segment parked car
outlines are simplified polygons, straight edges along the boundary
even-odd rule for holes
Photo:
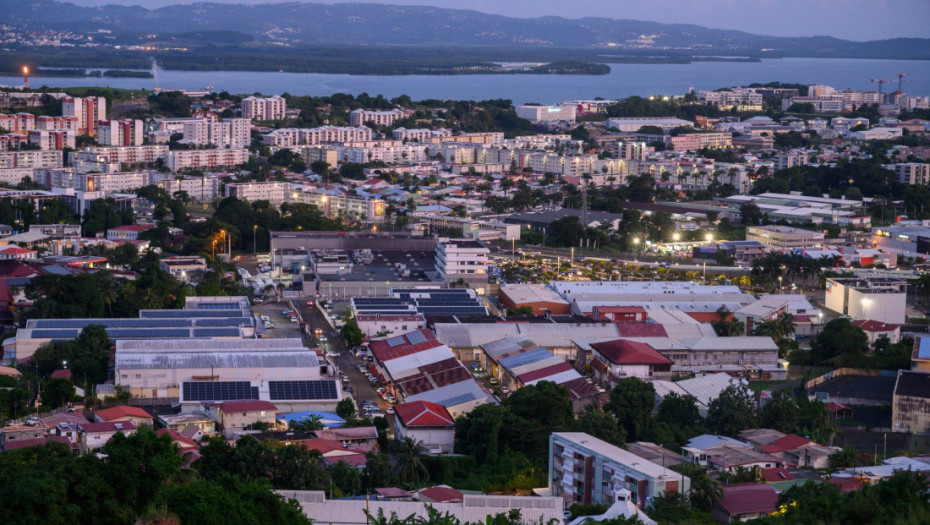
[[[336,358],[340,357],[340,354],[336,352],[326,352],[325,356],[331,358]]]

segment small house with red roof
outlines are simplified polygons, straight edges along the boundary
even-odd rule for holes
[[[153,426],[153,416],[141,408],[122,405],[97,411],[94,416],[95,422],[130,422],[137,426],[144,425]]]
[[[122,433],[127,436],[133,435],[138,428],[131,422],[128,421],[124,422],[91,422],[78,424],[77,432],[78,438],[78,446],[82,453],[93,452],[100,449],[114,436],[118,433]]]
[[[874,345],[876,341],[884,337],[888,338],[891,344],[899,343],[901,336],[901,332],[900,325],[889,324],[875,320],[856,320],[851,323],[866,332],[870,345]]]
[[[17,260],[21,261],[28,260],[33,260],[37,258],[37,251],[13,245],[9,245],[0,247],[0,260]]]
[[[395,430],[396,439],[402,440],[408,437],[415,441],[421,442],[430,454],[449,454],[453,453],[455,421],[445,407],[439,404],[426,401],[415,401],[394,406]]]
[[[341,442],[327,439],[318,438],[299,442],[299,445],[309,450],[314,450],[320,452],[324,462],[331,466],[335,465],[339,462],[344,462],[353,467],[358,468],[363,468],[367,462],[366,453],[372,448],[368,447],[347,448]]]
[[[69,369],[60,369],[54,371],[51,375],[51,379],[65,379],[72,380],[72,371]]]
[[[739,484],[721,486],[722,497],[714,501],[712,515],[715,520],[721,523],[727,523],[750,520],[765,517],[775,512],[778,496],[776,490],[768,484],[756,483],[743,483]]]
[[[196,441],[168,428],[163,428],[156,431],[156,435],[161,436],[167,434],[175,444],[182,455],[190,451],[199,449],[199,445]]]
[[[447,485],[438,485],[418,491],[418,500],[427,503],[461,503],[464,498],[463,493]]]
[[[620,378],[637,377],[641,379],[653,379],[666,377],[670,375],[673,362],[658,352],[647,343],[622,339],[599,342],[589,344],[593,352],[591,364],[600,380],[608,382],[613,386]]]

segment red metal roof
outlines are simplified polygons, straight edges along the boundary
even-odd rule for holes
[[[769,483],[783,481],[794,480],[793,476],[783,467],[777,467],[773,468],[769,468],[761,469],[762,478],[765,482]]]
[[[435,403],[424,401],[415,401],[394,406],[395,414],[405,427],[454,427],[456,423],[446,408],[441,405]]]
[[[899,327],[896,325],[891,325],[875,320],[858,320],[853,322],[854,325],[867,332],[891,332]]]
[[[382,340],[370,342],[369,346],[375,358],[382,362],[408,355],[442,345],[435,337],[432,331],[428,329],[422,329],[418,331],[426,338],[425,342],[415,344],[411,344],[406,334],[401,335]],[[393,346],[388,345],[388,341],[395,340],[396,337],[402,338],[403,343]]]
[[[419,494],[436,503],[448,503],[461,502],[463,499],[463,493],[450,487],[438,486],[437,486],[421,490]]]
[[[96,417],[105,422],[111,421],[127,417],[135,418],[152,419],[152,416],[142,408],[122,405],[102,410],[96,412]]]
[[[593,384],[589,383],[583,378],[580,377],[573,380],[563,383],[559,385],[569,390],[573,399],[585,399],[592,398],[598,395],[597,389]]]
[[[861,489],[863,484],[862,480],[858,478],[842,477],[832,477],[826,481],[838,487],[841,494]]]
[[[70,369],[59,369],[61,370],[56,370],[51,374],[51,378],[54,379],[58,378],[65,379],[72,379],[72,373]]]
[[[539,379],[551,376],[565,371],[572,370],[572,366],[566,362],[562,362],[547,367],[531,371],[517,377],[523,384]]]
[[[167,434],[171,437],[173,441],[177,442],[181,448],[199,448],[199,444],[195,441],[187,437],[182,435],[175,431],[167,428],[163,428],[156,431],[156,435],[160,436],[166,434]]]
[[[277,407],[272,403],[268,401],[254,400],[239,400],[235,401],[227,401],[217,404],[225,413],[240,412],[276,411]]]
[[[103,432],[132,431],[136,430],[136,425],[129,421],[123,422],[108,422],[80,423],[78,426],[86,432]]]
[[[789,434],[771,443],[774,445],[781,447],[785,450],[793,450],[808,444],[816,442],[809,439],[793,434]]]
[[[376,488],[375,491],[386,498],[392,499],[393,498],[410,498],[413,494],[409,492],[399,488],[395,487],[388,487],[386,488]]]
[[[719,314],[715,312],[686,312],[686,314],[701,323],[707,323],[714,322],[722,320],[721,319]],[[733,317],[733,313],[727,314],[726,321],[731,321]]]
[[[847,411],[852,411],[852,409],[845,405],[835,402],[831,401],[826,403],[826,406],[830,411],[835,412],[844,411],[849,410]]]
[[[659,324],[632,322],[618,322],[616,325],[618,332],[622,337],[667,337],[668,335],[663,326]]]
[[[774,488],[767,484],[755,483],[746,483],[742,484],[726,485],[720,487],[723,493],[723,497],[717,501],[730,515],[740,515],[750,513],[763,513],[767,514],[775,512],[778,495]]]
[[[602,373],[608,370],[608,366],[598,359],[596,358],[592,358],[591,365],[597,371]]]
[[[611,341],[592,343],[591,347],[598,351],[602,355],[614,364],[645,365],[671,365],[672,361],[663,356],[646,343],[632,341],[621,339]]]
[[[19,440],[9,440],[5,442],[4,449],[7,451],[34,446],[42,446],[50,442],[58,442],[73,447],[67,437],[61,436],[47,436],[47,437]]]

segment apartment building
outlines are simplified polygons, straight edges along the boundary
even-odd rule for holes
[[[105,146],[141,146],[143,143],[143,121],[129,119],[121,120],[111,120],[102,120],[98,122],[98,143]]]
[[[435,261],[436,270],[444,282],[452,284],[462,280],[478,293],[483,293],[487,285],[488,273],[488,248],[483,244],[475,240],[459,239],[451,239],[443,237],[439,237],[436,244]]]
[[[560,496],[570,504],[612,504],[617,492],[624,489],[631,492],[632,502],[638,507],[644,509],[649,507],[655,498],[670,493],[688,493],[691,486],[691,479],[662,465],[658,464],[585,433],[577,432],[557,432],[549,436],[549,488],[553,496]]]
[[[249,182],[245,183],[230,183],[225,186],[225,197],[235,197],[240,200],[249,201],[268,201],[275,206],[279,206],[286,201],[289,194],[290,184],[285,182]]]
[[[340,146],[336,147],[339,161],[364,164],[368,162],[379,161],[389,164],[416,163],[426,161],[429,157],[430,145],[422,144],[414,142],[405,144],[364,146]]]
[[[313,128],[285,128],[273,130],[264,136],[262,140],[266,145],[281,147],[310,146],[328,143],[339,143],[365,141],[371,141],[373,136],[371,129],[365,126],[350,127],[328,126]]]
[[[359,109],[355,110],[350,113],[350,124],[354,126],[361,126],[370,123],[379,126],[391,126],[397,121],[405,118],[406,114],[403,110],[396,108],[388,111],[378,111]]]
[[[169,151],[166,157],[165,165],[172,171],[178,171],[182,169],[227,166],[237,166],[246,163],[249,157],[249,149],[215,149],[193,150],[181,150]]]
[[[691,133],[674,136],[665,136],[664,142],[674,151],[694,151],[705,147],[714,148],[724,148],[732,145],[732,133],[726,132],[711,132],[709,133]]]
[[[433,137],[427,140],[435,144],[449,142],[456,142],[474,144],[499,145],[504,142],[504,134],[501,132],[477,132],[473,133],[465,133],[457,135],[444,137]]]
[[[10,151],[0,153],[0,169],[7,169],[26,168],[30,169],[45,168],[57,168],[62,167],[63,156],[61,151],[57,150],[28,150],[26,151]]]
[[[618,144],[618,155],[620,159],[640,161],[645,161],[647,149],[646,142],[619,141]]]
[[[566,106],[530,106],[524,105],[516,108],[516,112],[517,116],[535,123],[562,122],[562,121],[575,122],[577,115],[577,106],[572,105]]]
[[[163,132],[182,135],[181,143],[197,146],[213,145],[219,148],[231,148],[236,149],[248,147],[251,141],[251,120],[246,118],[231,118],[220,121],[214,118],[169,118],[164,119],[152,119],[151,125],[155,130],[153,134]]]
[[[799,150],[791,150],[784,153],[779,153],[773,157],[774,165],[774,170],[778,171],[795,167],[809,164],[810,156],[807,152]]]
[[[165,179],[155,183],[170,195],[180,192],[184,192],[191,198],[200,202],[212,202],[219,196],[219,179],[216,177],[195,177],[178,179],[173,176],[169,179]]]
[[[761,106],[763,102],[763,95],[748,89],[740,89],[738,88],[731,91],[727,90],[721,91],[701,91],[697,93],[698,99],[701,103],[714,105],[722,107],[745,106]]]
[[[333,147],[301,147],[300,152],[305,162],[309,165],[314,162],[321,161],[325,162],[331,167],[335,167],[339,161],[339,153],[337,149]]]
[[[430,139],[439,138],[451,137],[453,133],[449,130],[444,128],[434,129],[408,129],[401,127],[392,131],[392,136],[395,140],[425,142],[429,141]]]
[[[69,148],[74,149],[76,145],[76,136],[74,131],[70,130],[43,130],[35,129],[29,131],[28,139],[31,144],[36,144],[43,150],[61,150],[64,148]]]
[[[97,162],[104,161],[113,164],[127,164],[152,163],[159,159],[165,160],[169,152],[168,145],[143,145],[139,146],[101,146],[84,148],[80,151],[71,153],[70,158],[73,165],[76,160],[92,160]]]
[[[62,99],[62,116],[67,117],[76,117],[78,120],[78,134],[84,135],[97,136],[98,122],[106,119],[106,99],[103,97],[66,97]]]
[[[10,133],[26,134],[30,130],[35,129],[36,125],[36,117],[31,113],[18,113],[14,114],[0,114],[0,128]]]
[[[926,185],[930,184],[930,164],[920,163],[899,163],[892,166],[897,176],[899,183],[911,185]]]
[[[79,131],[79,121],[78,117],[50,116],[40,116],[35,119],[35,129],[46,130],[70,130],[76,133]],[[3,115],[0,115],[0,119],[2,119]]]
[[[17,150],[21,148],[22,144],[27,142],[29,137],[27,135],[16,133],[9,133],[7,134],[0,135],[0,151],[6,151]]]
[[[820,247],[823,243],[825,238],[823,233],[785,226],[777,225],[767,226],[748,226],[746,232],[746,241],[756,241],[764,245],[767,251],[787,252]]]
[[[277,120],[285,119],[286,105],[286,101],[281,97],[276,95],[268,98],[259,98],[252,96],[243,99],[241,103],[241,109],[242,117],[247,119],[260,121]]]
[[[76,172],[72,169],[58,169],[36,170],[34,180],[48,188],[72,188],[79,191],[103,191],[109,193],[125,192],[143,187],[151,184],[151,174],[147,172],[133,172],[95,173],[91,174]]]
[[[607,120],[606,125],[607,129],[614,128],[621,132],[637,132],[642,126],[654,126],[662,128],[664,132],[679,127],[693,127],[694,123],[690,121],[671,117],[630,117],[628,118],[612,118]]]
[[[357,219],[372,223],[382,223],[385,218],[385,202],[380,199],[375,199],[346,195],[335,195],[298,191],[292,191],[287,194],[287,201],[315,205],[326,218],[344,217]]]

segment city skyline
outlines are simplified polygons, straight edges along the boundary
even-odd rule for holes
[[[756,0],[752,2],[738,2],[734,0],[707,0],[700,2],[684,0],[625,0],[621,2],[610,0],[579,0],[566,7],[564,3],[553,0],[514,0],[505,3],[480,0],[356,0],[360,3],[431,6],[445,8],[464,9],[517,18],[533,18],[545,16],[559,16],[572,19],[591,17],[640,20],[679,24],[694,24],[711,28],[728,29],[775,36],[829,36],[860,41],[894,38],[928,38],[930,33],[924,21],[930,18],[930,3],[920,0],[877,1],[851,0],[820,0],[813,2],[802,0]],[[153,9],[170,5],[194,3],[188,0],[72,0],[76,5],[97,6],[111,4],[138,5]],[[217,3],[234,4],[258,4],[281,3],[281,0],[213,0]],[[315,0],[327,4],[347,3],[340,0]]]

